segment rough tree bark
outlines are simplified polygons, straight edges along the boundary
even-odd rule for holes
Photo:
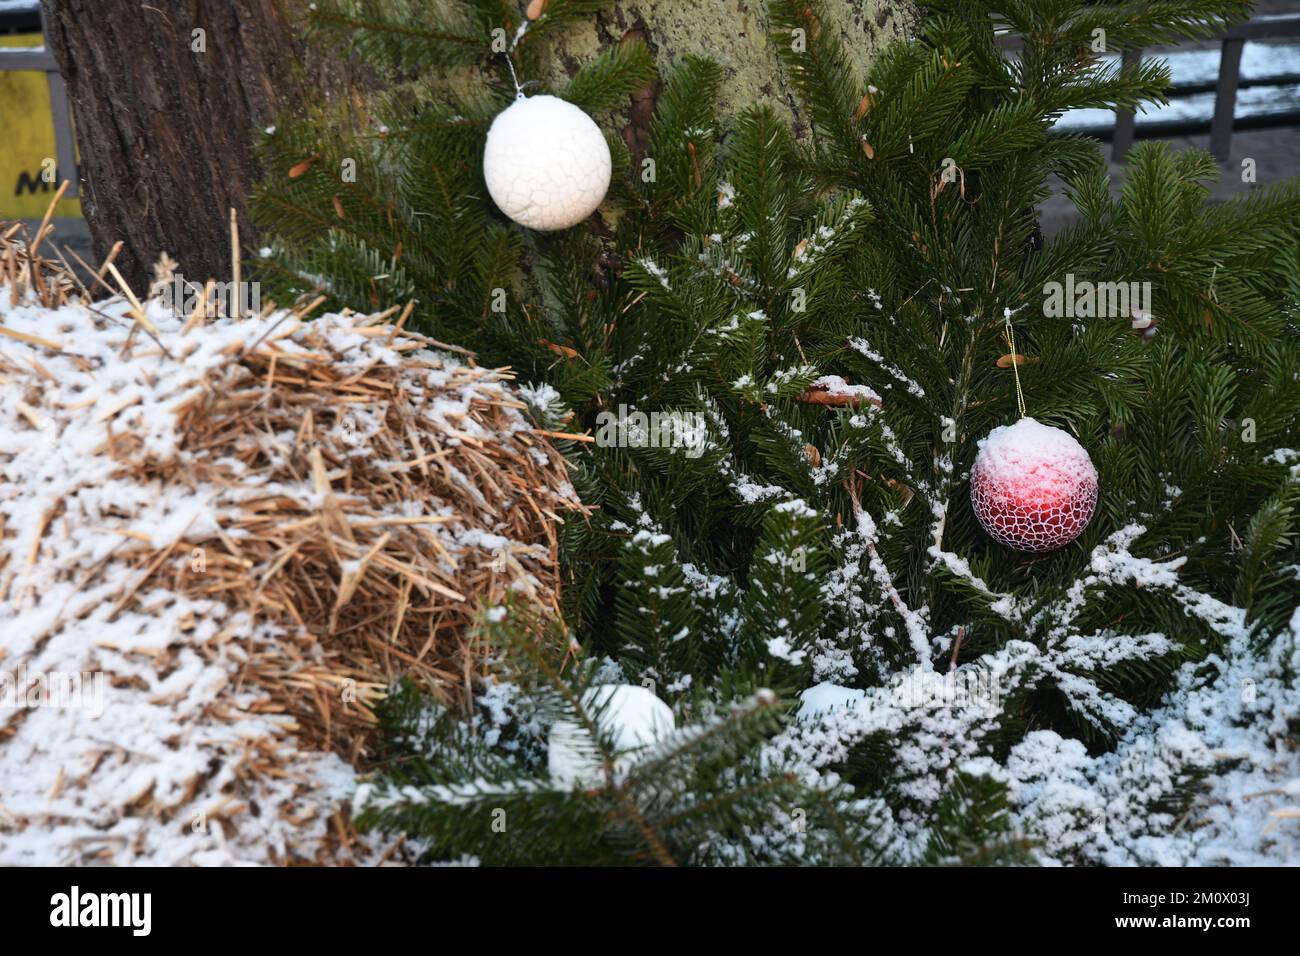
[[[229,207],[238,210],[243,239],[255,235],[246,215],[249,192],[257,172],[251,150],[257,129],[269,123],[276,110],[301,93],[302,73],[295,69],[290,28],[276,0],[183,0],[153,4],[140,0],[43,0],[48,40],[68,87],[80,149],[84,212],[100,257],[119,239],[125,244],[116,264],[133,287],[142,292],[152,276],[150,267],[164,250],[180,261],[182,273],[195,279],[230,276]]]

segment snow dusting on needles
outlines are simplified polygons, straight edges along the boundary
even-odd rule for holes
[[[850,384],[840,375],[824,375],[811,382],[809,387],[813,389],[824,389],[829,396],[846,398],[855,403],[867,402],[878,405],[883,401],[879,393],[867,386]]]

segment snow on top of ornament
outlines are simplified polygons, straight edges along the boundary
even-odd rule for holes
[[[635,754],[667,736],[676,728],[672,709],[645,687],[626,684],[603,684],[590,687],[581,697],[582,708],[596,720],[603,733],[611,740],[616,751],[623,756],[615,763],[618,770],[623,771],[634,762]],[[565,789],[600,786],[602,774],[600,753],[586,728],[574,721],[559,720],[551,727],[548,743],[548,770],[553,785]]]
[[[1062,546],[1081,534],[1091,517],[1097,501],[1097,472],[1085,449],[1067,432],[1026,417],[1011,425],[995,428],[981,441],[971,476],[971,501],[977,517],[989,536],[1007,546],[1031,552],[1049,551]]]
[[[1095,484],[1097,473],[1086,451],[1074,437],[1064,430],[1040,423],[1031,417],[1024,417],[1011,425],[996,427],[979,444],[976,465],[987,478],[995,482],[1021,481],[1029,478],[1045,492],[1069,494],[1080,481],[1091,479]]]
[[[590,216],[603,200],[611,180],[611,155],[602,131],[582,109],[550,94],[517,99],[496,117],[489,129],[483,163],[484,174],[490,195],[501,211],[517,223],[536,230],[548,231],[569,228]]]

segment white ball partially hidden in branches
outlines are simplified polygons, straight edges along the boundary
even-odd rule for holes
[[[564,229],[583,221],[595,211],[607,192],[611,177],[611,155],[605,137],[592,119],[578,107],[554,96],[540,95],[518,99],[495,118],[488,132],[483,164],[484,175],[490,195],[502,212],[519,224],[535,230],[548,231]]]
[[[616,769],[621,771],[629,767],[646,748],[672,733],[675,728],[675,719],[671,708],[645,687],[625,684],[603,684],[590,687],[581,698],[582,708],[598,725],[617,751]],[[548,772],[553,785],[561,789],[589,789],[604,784],[604,772],[600,752],[586,727],[574,721],[558,720],[551,727],[548,742]]]

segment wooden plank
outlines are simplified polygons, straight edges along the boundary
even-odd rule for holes
[[[1218,162],[1226,162],[1230,155],[1232,134],[1238,85],[1240,76],[1240,67],[1245,40],[1238,38],[1228,38],[1223,41],[1219,75],[1210,138],[1211,151]]]

